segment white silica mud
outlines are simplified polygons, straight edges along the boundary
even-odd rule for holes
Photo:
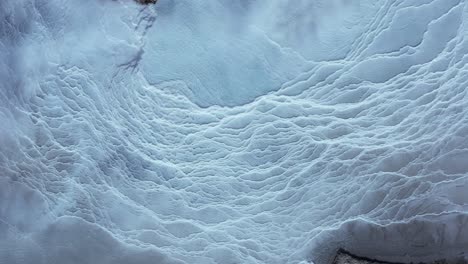
[[[0,263],[18,264],[83,263],[161,264],[184,263],[213,264],[258,263],[328,264],[339,247],[359,255],[387,261],[415,262],[468,257],[468,2],[464,0],[306,0],[301,1],[219,0],[159,0],[156,5],[142,5],[130,0],[0,0]]]

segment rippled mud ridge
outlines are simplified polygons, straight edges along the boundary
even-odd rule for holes
[[[464,0],[304,0],[292,1],[161,0],[145,6],[132,0],[0,0],[0,264],[167,263],[214,264],[255,263],[282,264],[332,263],[339,248],[380,261],[407,263],[430,263],[442,259],[468,259],[468,3]]]

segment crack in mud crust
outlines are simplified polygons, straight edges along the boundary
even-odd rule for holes
[[[157,0],[135,0],[137,3],[142,4],[146,4],[144,5],[149,4],[156,4],[157,2]]]

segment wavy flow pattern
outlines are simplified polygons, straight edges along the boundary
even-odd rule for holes
[[[189,38],[207,32],[195,26],[211,22],[181,11],[187,6],[207,17],[215,15],[199,10],[233,10],[226,2],[213,6],[195,1],[161,1],[154,7],[144,7],[124,1],[11,1],[0,2],[2,14],[1,30],[0,157],[0,263],[327,263],[337,248],[344,247],[358,254],[399,261],[427,261],[442,257],[459,257],[468,246],[468,126],[467,91],[468,79],[467,6],[464,0],[411,0],[379,1],[354,3],[334,1],[336,8],[362,8],[344,22],[342,31],[353,26],[348,49],[330,55],[335,60],[315,59],[309,53],[289,48],[287,41],[259,26],[229,39],[232,50],[220,39],[199,57],[228,54],[224,65],[187,59],[188,54],[207,47],[203,41]],[[190,36],[182,23],[167,29],[171,18],[195,20]],[[172,35],[181,46],[174,48],[156,41],[164,31],[166,42]],[[241,79],[230,83],[213,82],[214,89],[204,85],[204,79]],[[252,57],[251,50],[257,55],[261,71],[242,60]],[[240,1],[246,5],[239,16],[245,17],[256,1]],[[255,78],[263,78],[268,87],[257,90]],[[154,59],[168,53],[174,57],[163,62]],[[176,74],[167,79],[156,75],[166,72]],[[369,13],[364,24],[360,23],[364,11]],[[318,36],[311,44],[321,42]]]

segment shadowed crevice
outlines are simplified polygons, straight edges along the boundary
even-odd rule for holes
[[[156,4],[157,2],[157,0],[135,0],[137,3],[146,5],[149,4]]]

